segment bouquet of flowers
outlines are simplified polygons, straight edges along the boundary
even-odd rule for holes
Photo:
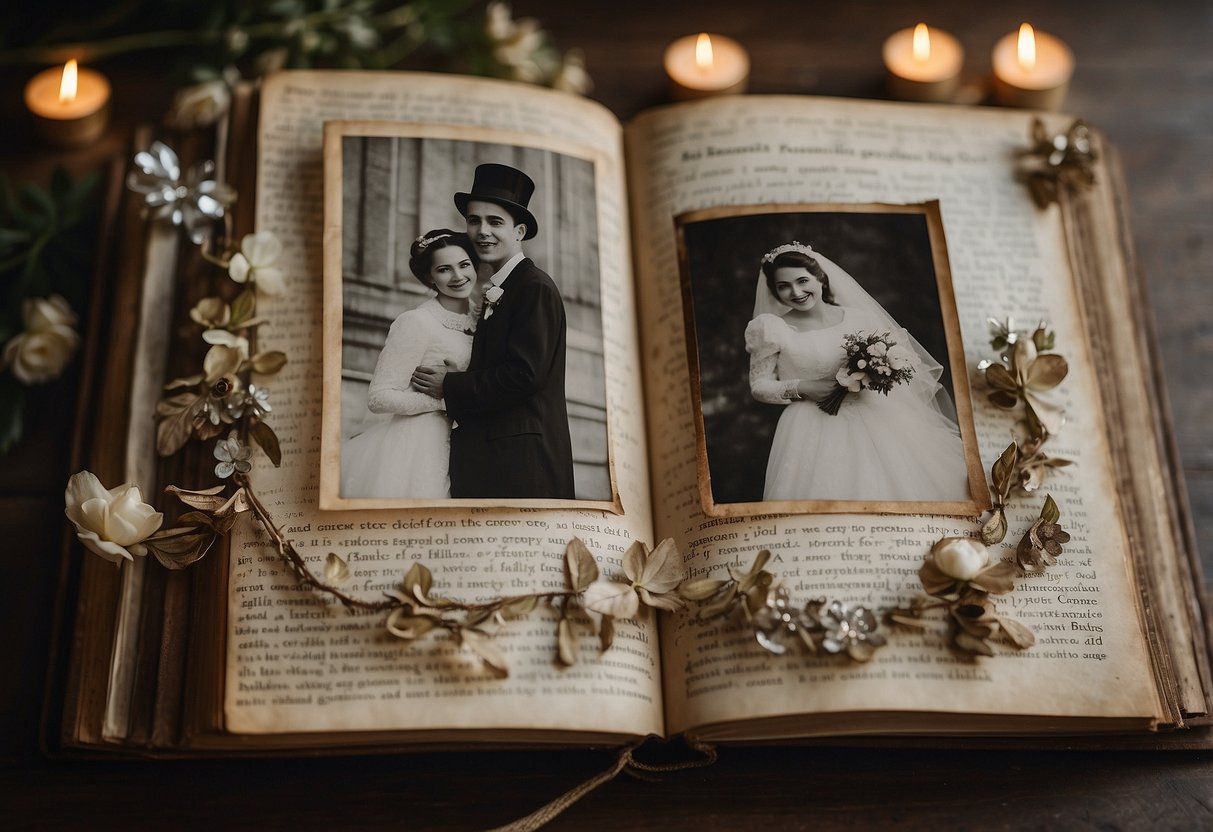
[[[845,336],[843,345],[847,359],[836,375],[836,388],[817,404],[819,408],[830,415],[836,415],[843,401],[848,394],[867,389],[887,395],[895,385],[907,382],[913,378],[915,372],[911,353],[892,339],[890,333],[866,333],[856,332]]]

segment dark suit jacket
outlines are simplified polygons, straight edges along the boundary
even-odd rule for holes
[[[565,389],[566,320],[561,295],[550,277],[527,258],[519,262],[502,285],[503,295],[487,319],[482,316],[475,333],[468,371],[447,373],[443,391],[448,413],[458,425],[452,431],[450,469],[452,498],[574,498],[573,468]]]

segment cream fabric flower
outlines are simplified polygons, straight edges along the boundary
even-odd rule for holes
[[[272,295],[283,294],[286,289],[283,271],[274,265],[283,250],[282,242],[272,233],[263,231],[247,235],[242,239],[240,252],[234,255],[229,264],[229,275],[235,282],[243,284],[251,278],[259,291]]]
[[[43,384],[60,376],[79,345],[79,337],[74,328],[77,322],[77,317],[65,299],[57,294],[44,299],[26,299],[23,304],[23,316],[25,331],[8,341],[2,352],[2,365],[11,370],[16,379],[26,385]]]
[[[110,562],[119,563],[123,560],[133,561],[133,556],[145,556],[148,550],[142,543],[162,526],[163,516],[150,505],[143,502],[139,488],[129,483],[107,490],[92,472],[82,471],[70,477],[65,493],[66,515],[76,528],[78,537],[87,548]]]

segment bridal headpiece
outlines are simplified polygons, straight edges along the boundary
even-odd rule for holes
[[[766,253],[762,258],[763,263],[773,262],[775,258],[782,254],[793,251],[799,252],[811,257],[815,256],[811,246],[795,241],[777,247]]]
[[[418,246],[418,253],[424,252],[428,246],[440,239],[452,236],[451,234],[443,232],[444,233],[438,233],[428,237],[426,235],[422,235],[415,241]]]

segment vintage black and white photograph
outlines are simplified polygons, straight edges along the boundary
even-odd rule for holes
[[[721,515],[760,512],[873,512],[977,514],[988,502],[971,413],[962,346],[937,203],[912,206],[850,205],[729,207],[680,215],[677,220],[693,398],[698,413],[701,500],[707,513]]]
[[[563,501],[613,502],[614,492],[608,447],[595,172],[594,161],[539,148],[427,135],[379,135],[394,128],[351,124],[330,128],[326,165],[327,206],[340,212],[340,259],[326,250],[326,348],[340,350],[340,393],[325,392],[325,439],[337,438],[337,460],[326,449],[321,501],[333,507],[409,507],[459,500],[496,505],[558,505]],[[331,326],[330,302],[340,302],[339,328]]]

